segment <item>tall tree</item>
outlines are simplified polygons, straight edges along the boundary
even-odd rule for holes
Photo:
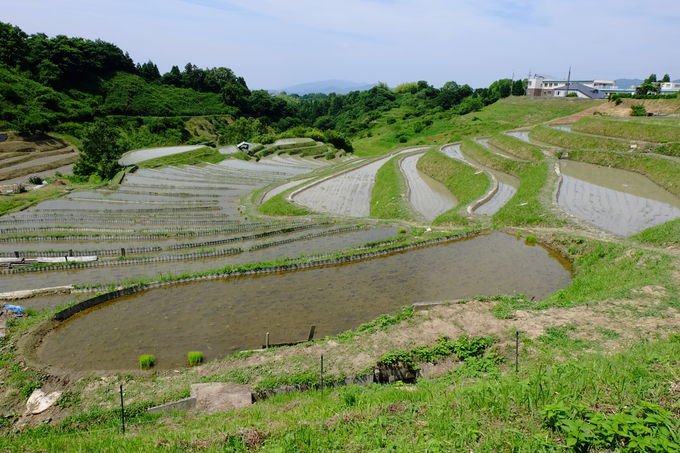
[[[671,81],[670,75],[669,74],[665,74],[661,80],[662,83],[666,83]]]
[[[89,176],[95,174],[99,176],[103,179],[109,179],[113,177],[119,169],[118,160],[125,150],[122,144],[120,132],[114,125],[107,120],[102,119],[98,119],[86,133],[82,141],[82,148],[79,160],[76,163],[73,170],[75,175],[82,176]]]

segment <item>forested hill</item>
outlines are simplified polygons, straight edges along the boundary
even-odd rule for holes
[[[524,94],[524,81],[498,80],[485,89],[449,82],[437,89],[424,81],[403,84],[393,89],[381,83],[366,91],[356,91],[346,94],[270,95],[266,90],[250,90],[244,79],[225,67],[202,69],[190,63],[161,74],[154,62],[135,63],[125,51],[111,43],[64,36],[49,37],[41,33],[29,35],[16,26],[0,22],[0,129],[11,129],[23,134],[34,134],[51,131],[82,138],[95,121],[104,120],[117,129],[123,141],[121,149],[212,140],[227,143],[249,140],[265,143],[273,137],[294,129],[290,134],[321,136],[338,147],[351,151],[351,140],[370,133],[371,124],[392,109],[407,108],[418,116],[437,113],[453,116],[472,112],[511,94]],[[204,117],[201,121],[190,123],[191,117]]]

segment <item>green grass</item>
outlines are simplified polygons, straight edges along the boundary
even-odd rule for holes
[[[618,139],[603,137],[597,137],[579,134],[556,129],[544,126],[537,126],[530,131],[529,135],[532,140],[565,148],[572,149],[584,149],[610,151],[630,151],[630,143]]]
[[[66,181],[64,185],[52,183],[40,189],[34,190],[19,194],[7,195],[0,195],[0,216],[12,211],[20,209],[41,201],[59,197],[75,189],[86,189],[94,187],[99,184],[84,183],[83,184]]]
[[[475,168],[448,157],[435,150],[431,150],[424,154],[418,161],[417,165],[418,169],[446,186],[454,195],[458,201],[458,206],[442,214],[434,220],[435,224],[453,223],[462,224],[468,224],[467,220],[460,212],[470,203],[484,195],[490,187],[490,180],[486,174],[478,172]]]
[[[635,344],[626,351],[610,354],[583,352],[572,358],[555,361],[551,350],[521,362],[520,374],[487,372],[473,361],[438,380],[422,380],[407,390],[398,385],[360,387],[356,386],[321,391],[317,390],[278,396],[232,414],[173,416],[163,420],[145,415],[138,404],[128,412],[129,434],[123,436],[117,429],[116,411],[90,413],[68,419],[58,427],[42,426],[19,433],[9,433],[0,439],[0,448],[10,451],[110,451],[133,452],[154,450],[185,451],[189,450],[246,452],[305,451],[505,451],[531,452],[563,450],[571,434],[562,428],[555,430],[569,414],[560,407],[580,407],[610,417],[653,400],[666,410],[678,410],[670,384],[678,379],[675,371],[680,365],[680,341],[674,338]],[[656,408],[668,426],[666,433],[678,432],[678,419]],[[645,442],[658,439],[653,430],[640,436]],[[677,438],[665,450],[678,447]],[[533,342],[528,341],[522,348],[532,348]]]
[[[667,125],[652,123],[645,123],[637,121],[631,121],[611,120],[595,118],[583,118],[576,122],[573,127],[574,131],[597,135],[616,137],[633,140],[638,140],[658,143],[668,141],[680,141],[680,127],[673,125]]]
[[[203,148],[148,160],[138,163],[137,166],[141,168],[155,168],[167,166],[190,165],[195,165],[203,163],[218,163],[226,159],[226,156],[221,154],[217,149],[206,147]]]
[[[633,171],[644,175],[668,191],[680,197],[680,163],[649,154],[605,152],[601,152],[584,150],[575,150],[570,152],[569,157],[572,160],[580,161],[599,165]]]
[[[370,208],[370,216],[375,218],[386,219],[400,219],[413,220],[413,214],[405,195],[407,192],[407,184],[401,171],[399,163],[403,156],[396,156],[391,159],[382,166],[378,171],[372,193]]]
[[[543,160],[544,156],[540,147],[517,138],[504,134],[495,134],[490,137],[488,143],[518,158],[529,161],[538,161]]]
[[[271,198],[261,205],[260,205],[258,209],[262,214],[276,216],[302,216],[311,214],[311,211],[299,205],[294,204],[286,200],[285,197],[290,191],[283,192],[285,193],[278,194]]]
[[[554,216],[546,211],[540,200],[541,194],[547,182],[550,169],[550,165],[546,161],[536,162],[523,162],[511,160],[497,155],[491,152],[482,145],[471,140],[464,140],[461,146],[463,153],[482,164],[499,171],[515,176],[520,180],[518,189],[514,196],[497,212],[493,215],[492,219],[496,225],[529,225],[552,224],[560,223]]]
[[[647,229],[631,237],[645,243],[660,245],[665,245],[680,244],[680,219],[676,219]]]
[[[156,363],[156,359],[154,355],[146,354],[145,355],[141,355],[139,358],[139,364],[140,368],[144,370],[152,368]]]
[[[524,126],[528,126],[575,113],[601,103],[601,101],[574,102],[562,99],[548,100],[535,100],[524,97],[509,97],[487,106],[480,111],[462,115],[456,115],[449,111],[425,113],[415,107],[402,107],[389,110],[371,124],[371,128],[353,142],[355,153],[360,156],[372,156],[385,154],[397,148],[418,145],[441,145],[458,141],[466,137],[483,136]]]
[[[196,351],[192,351],[187,353],[187,364],[190,366],[196,366],[201,364],[204,360],[204,355],[202,352]]]

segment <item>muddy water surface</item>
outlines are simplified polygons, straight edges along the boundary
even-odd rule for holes
[[[451,209],[457,205],[457,199],[444,185],[417,169],[417,161],[424,153],[420,153],[402,158],[400,165],[401,169],[406,179],[409,189],[409,201],[414,209],[427,220],[431,221],[441,214]]]
[[[561,161],[560,166],[563,176],[557,203],[566,211],[598,227],[615,234],[626,236],[674,219],[680,217],[680,199],[666,191],[644,176],[632,172],[573,161]]]
[[[135,369],[138,356],[145,353],[156,355],[159,368],[183,367],[187,351],[203,351],[207,359],[222,357],[234,351],[260,347],[267,332],[271,332],[271,343],[296,341],[305,338],[311,325],[317,325],[317,338],[338,333],[372,319],[382,313],[396,312],[401,306],[421,301],[447,300],[500,293],[524,293],[541,299],[570,283],[570,275],[566,268],[546,250],[538,246],[530,247],[508,235],[494,233],[478,238],[425,248],[353,264],[265,276],[205,281],[154,289],[114,301],[87,311],[65,322],[46,338],[38,352],[43,361],[60,367],[74,369]]]

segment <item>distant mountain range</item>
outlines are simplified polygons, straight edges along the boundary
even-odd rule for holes
[[[334,93],[339,94],[346,94],[352,91],[363,91],[368,90],[378,84],[374,83],[360,83],[342,80],[327,80],[323,81],[319,81],[299,84],[291,86],[278,90],[270,90],[270,93],[279,93],[284,92],[288,94],[296,94],[300,95],[321,93],[326,94]]]

